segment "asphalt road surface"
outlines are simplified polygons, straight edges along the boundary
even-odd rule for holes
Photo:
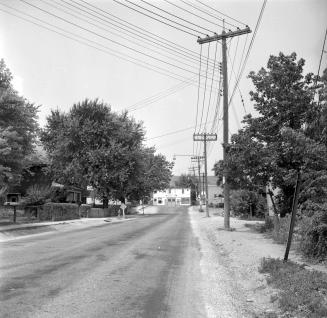
[[[158,214],[139,216],[134,220],[115,224],[105,223],[100,226],[66,232],[53,232],[38,236],[32,236],[8,242],[0,243],[1,254],[0,269],[0,316],[17,318],[58,317],[88,317],[131,318],[135,317],[150,318],[170,317],[175,318],[196,318],[207,317],[201,293],[201,275],[199,265],[201,251],[198,243],[192,232],[186,206],[175,208],[162,208]]]

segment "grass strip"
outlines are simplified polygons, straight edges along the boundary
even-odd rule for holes
[[[295,317],[318,318],[327,317],[327,274],[318,271],[305,269],[305,266],[290,261],[285,263],[281,259],[267,258],[263,258],[258,272],[268,274],[267,283],[273,287],[279,290],[278,295],[278,303],[280,308],[285,315],[285,317]]]

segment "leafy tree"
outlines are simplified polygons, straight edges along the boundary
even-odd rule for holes
[[[323,132],[326,125],[323,121],[324,115],[322,104],[318,104],[314,101],[315,85],[315,77],[311,74],[303,75],[304,60],[300,58],[297,62],[295,52],[288,56],[280,52],[279,56],[270,56],[266,69],[262,68],[258,73],[251,72],[249,76],[255,87],[255,91],[250,91],[251,99],[255,102],[254,106],[258,114],[257,118],[247,114],[243,121],[244,127],[237,134],[233,135],[228,150],[228,161],[226,166],[221,162],[216,163],[214,169],[217,175],[221,177],[224,169],[229,170],[229,181],[234,189],[240,188],[252,190],[265,186],[269,183],[280,189],[279,204],[281,215],[290,212],[294,192],[295,176],[299,169],[304,169],[307,174],[326,170],[326,147],[316,133],[317,122],[320,124],[320,132]]]
[[[38,130],[37,115],[38,107],[30,103],[16,92],[12,86],[12,76],[9,70],[6,66],[3,60],[0,60],[0,188],[3,192],[10,185],[18,184],[23,169],[34,151]]]
[[[143,147],[144,131],[141,123],[137,123],[125,113],[119,114],[112,112],[110,107],[104,103],[97,100],[86,100],[74,105],[70,111],[66,114],[56,110],[47,119],[47,124],[41,135],[41,140],[51,160],[51,167],[55,180],[60,183],[85,187],[90,184],[99,195],[105,198],[123,199],[130,196],[134,198],[145,195],[151,187],[161,188],[169,177],[171,168],[161,155],[154,156],[154,149],[148,149]]]

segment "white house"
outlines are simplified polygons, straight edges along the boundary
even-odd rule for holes
[[[166,205],[170,206],[185,205],[190,205],[191,203],[191,189],[187,188],[170,188],[165,190],[159,191],[154,191],[153,196],[153,205]]]

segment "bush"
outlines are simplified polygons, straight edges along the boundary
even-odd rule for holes
[[[314,258],[320,260],[326,259],[327,253],[327,203],[322,204],[320,203],[315,203],[308,201],[303,207],[302,212],[302,216],[299,222],[298,230],[300,235],[300,243],[299,247],[301,252],[307,257]]]
[[[301,265],[291,262],[284,263],[281,259],[263,258],[259,270],[262,273],[268,273],[267,283],[280,290],[278,296],[279,305],[283,312],[292,312],[292,317],[320,318],[327,317],[327,305],[325,297],[327,290],[327,275],[318,271],[310,270],[306,270],[303,265]]]
[[[231,199],[230,203],[231,209],[236,216],[244,217],[252,216],[260,217],[264,217],[266,208],[266,200],[259,194],[257,192],[245,190],[238,190],[232,192]]]
[[[53,190],[50,186],[38,185],[37,184],[29,187],[26,191],[26,195],[22,200],[21,204],[24,206],[34,205],[43,205],[51,197],[52,191]]]

